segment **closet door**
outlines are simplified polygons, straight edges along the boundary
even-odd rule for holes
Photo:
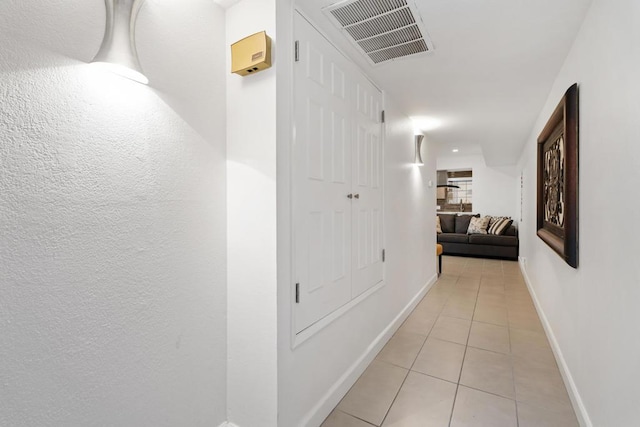
[[[383,280],[382,252],[383,247],[382,184],[382,125],[381,121],[382,93],[363,76],[358,74],[355,84],[353,142],[352,149],[353,163],[352,169],[354,183],[353,192],[358,198],[354,198],[352,218],[353,236],[352,248],[353,258],[352,262],[353,270],[352,299]]]
[[[295,14],[294,30],[299,44],[299,60],[294,65],[294,88],[295,140],[293,150],[293,168],[294,278],[298,284],[298,302],[295,306],[294,321],[296,334],[346,303],[351,299],[351,242],[352,234],[351,209],[352,199],[348,198],[352,187],[352,150],[350,141],[352,85],[348,80],[350,65],[344,57],[300,15]]]

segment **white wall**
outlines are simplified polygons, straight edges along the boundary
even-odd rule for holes
[[[228,420],[242,427],[261,426],[277,426],[277,309],[276,244],[277,240],[276,219],[276,78],[277,54],[273,68],[245,77],[229,73],[227,77],[228,231]],[[265,30],[273,40],[274,52],[279,51],[276,39],[276,1],[242,0],[226,10],[227,27],[226,38],[227,46],[249,35]],[[230,57],[227,53],[227,69],[230,69]]]
[[[291,310],[292,298],[290,274],[291,233],[290,224],[290,174],[290,144],[290,122],[283,120],[279,134],[278,157],[278,210],[279,214],[278,267],[279,280],[278,311],[278,388],[279,427],[318,426],[344,395],[402,321],[403,311],[436,277],[435,231],[435,151],[427,141],[423,146],[424,167],[413,166],[414,150],[413,125],[409,118],[400,113],[394,103],[387,101],[385,107],[387,120],[385,147],[385,243],[387,258],[385,265],[385,286],[294,349],[291,340]],[[290,70],[278,69],[282,73],[282,81],[290,85]],[[427,188],[427,180],[433,180],[433,188]],[[284,84],[278,87],[279,97],[284,89]]]
[[[110,74],[104,74],[87,64],[98,50],[104,27],[104,2],[75,0],[61,2],[26,0],[0,3],[0,325],[0,426],[142,426],[216,426],[226,419],[226,294],[225,277],[226,259],[225,152],[224,13],[210,1],[148,2],[139,15],[138,48],[152,86],[144,86]]]
[[[520,235],[521,256],[526,257],[526,271],[559,350],[561,366],[565,364],[577,397],[578,408],[585,417],[583,425],[604,426],[636,426],[640,417],[638,399],[640,395],[640,340],[640,264],[638,260],[640,201],[637,196],[637,184],[640,180],[640,130],[638,119],[640,115],[640,52],[637,44],[640,39],[640,3],[635,0],[604,1],[594,0],[590,10],[526,145],[520,164],[525,173],[525,216]],[[565,264],[536,234],[535,224],[536,138],[567,88],[576,81],[580,86],[579,267],[574,269]]]
[[[474,212],[484,215],[501,216],[511,216],[516,222],[519,218],[519,209],[516,210],[516,202],[519,186],[519,172],[515,166],[495,167],[486,166],[483,155],[457,156],[439,156],[437,160],[437,170],[450,170],[471,168],[473,171],[472,200]]]

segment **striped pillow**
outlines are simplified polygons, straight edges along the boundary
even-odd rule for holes
[[[502,218],[496,219],[494,223],[490,226],[488,230],[488,234],[495,235],[503,235],[510,226],[511,226],[514,221],[509,218]]]

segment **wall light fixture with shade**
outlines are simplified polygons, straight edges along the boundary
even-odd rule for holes
[[[112,72],[140,83],[148,84],[148,79],[144,74],[140,65],[135,44],[135,25],[138,13],[145,0],[105,0],[106,12],[106,23],[104,36],[101,47],[92,61],[93,64]]]
[[[414,164],[418,165],[422,165],[424,164],[422,159],[421,152],[421,148],[424,137],[424,135],[419,134],[414,136],[415,142],[415,151]]]

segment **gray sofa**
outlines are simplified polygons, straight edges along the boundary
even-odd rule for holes
[[[437,238],[437,242],[443,246],[443,254],[449,255],[473,256],[514,260],[518,260],[518,252],[519,244],[516,226],[511,225],[503,235],[475,234],[467,235],[467,229],[472,215],[438,214],[441,223],[442,233],[438,233]]]

